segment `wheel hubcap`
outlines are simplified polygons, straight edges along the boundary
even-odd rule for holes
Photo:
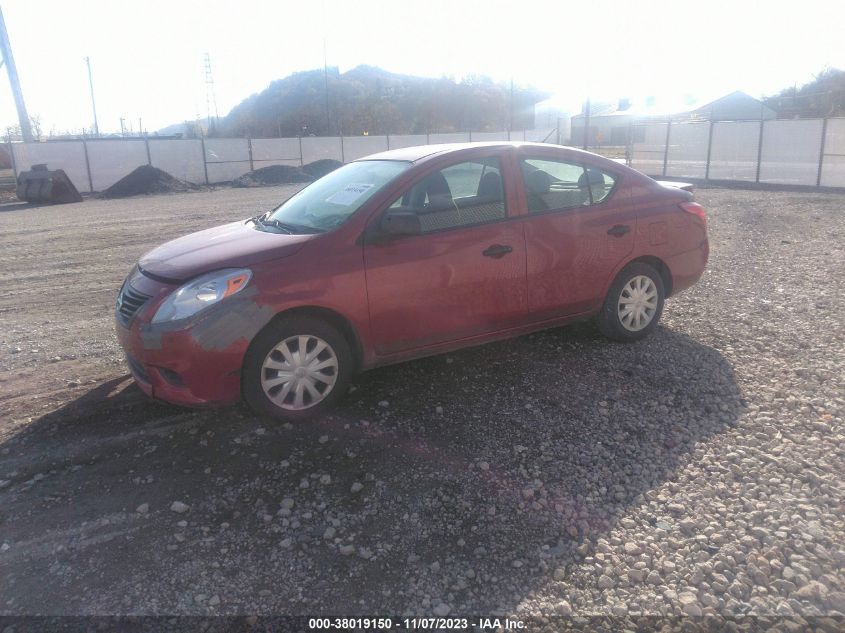
[[[656,314],[658,301],[657,289],[652,279],[642,274],[633,278],[623,287],[618,303],[618,317],[623,327],[630,331],[640,331],[649,325]]]
[[[338,362],[335,352],[327,342],[315,336],[307,335],[300,335],[287,338],[274,347],[266,356],[262,366],[261,384],[266,395],[276,405],[287,410],[303,410],[314,406],[326,398],[332,390],[337,380]]]

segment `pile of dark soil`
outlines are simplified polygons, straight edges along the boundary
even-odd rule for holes
[[[315,179],[298,167],[282,165],[271,165],[247,173],[233,180],[232,187],[253,187],[269,185],[310,182]]]
[[[163,193],[181,192],[196,189],[196,185],[178,180],[163,170],[147,165],[142,165],[104,191],[99,196],[103,198],[121,198],[139,195]]]
[[[303,166],[301,169],[315,180],[318,179],[340,167],[344,164],[339,161],[331,159],[321,159]]]

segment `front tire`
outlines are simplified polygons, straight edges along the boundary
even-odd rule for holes
[[[656,327],[663,310],[665,295],[665,289],[662,277],[652,266],[641,262],[634,262],[625,267],[617,276],[608,292],[598,320],[600,331],[609,338],[621,342],[633,342],[648,336]]]
[[[301,421],[317,417],[327,412],[346,391],[353,372],[353,357],[348,343],[341,333],[324,321],[303,317],[289,317],[272,322],[256,336],[246,354],[242,372],[242,387],[245,400],[257,412],[280,420]]]

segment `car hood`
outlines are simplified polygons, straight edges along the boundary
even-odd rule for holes
[[[139,261],[140,268],[145,272],[165,280],[184,281],[206,272],[223,268],[246,267],[259,262],[290,256],[299,251],[306,242],[314,238],[314,234],[290,235],[256,230],[251,221],[238,221],[187,235],[168,242],[146,253]]]

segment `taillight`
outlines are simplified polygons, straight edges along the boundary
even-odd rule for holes
[[[706,214],[705,210],[703,206],[695,202],[684,202],[679,204],[679,206],[682,210],[686,212],[697,216],[706,224]]]

